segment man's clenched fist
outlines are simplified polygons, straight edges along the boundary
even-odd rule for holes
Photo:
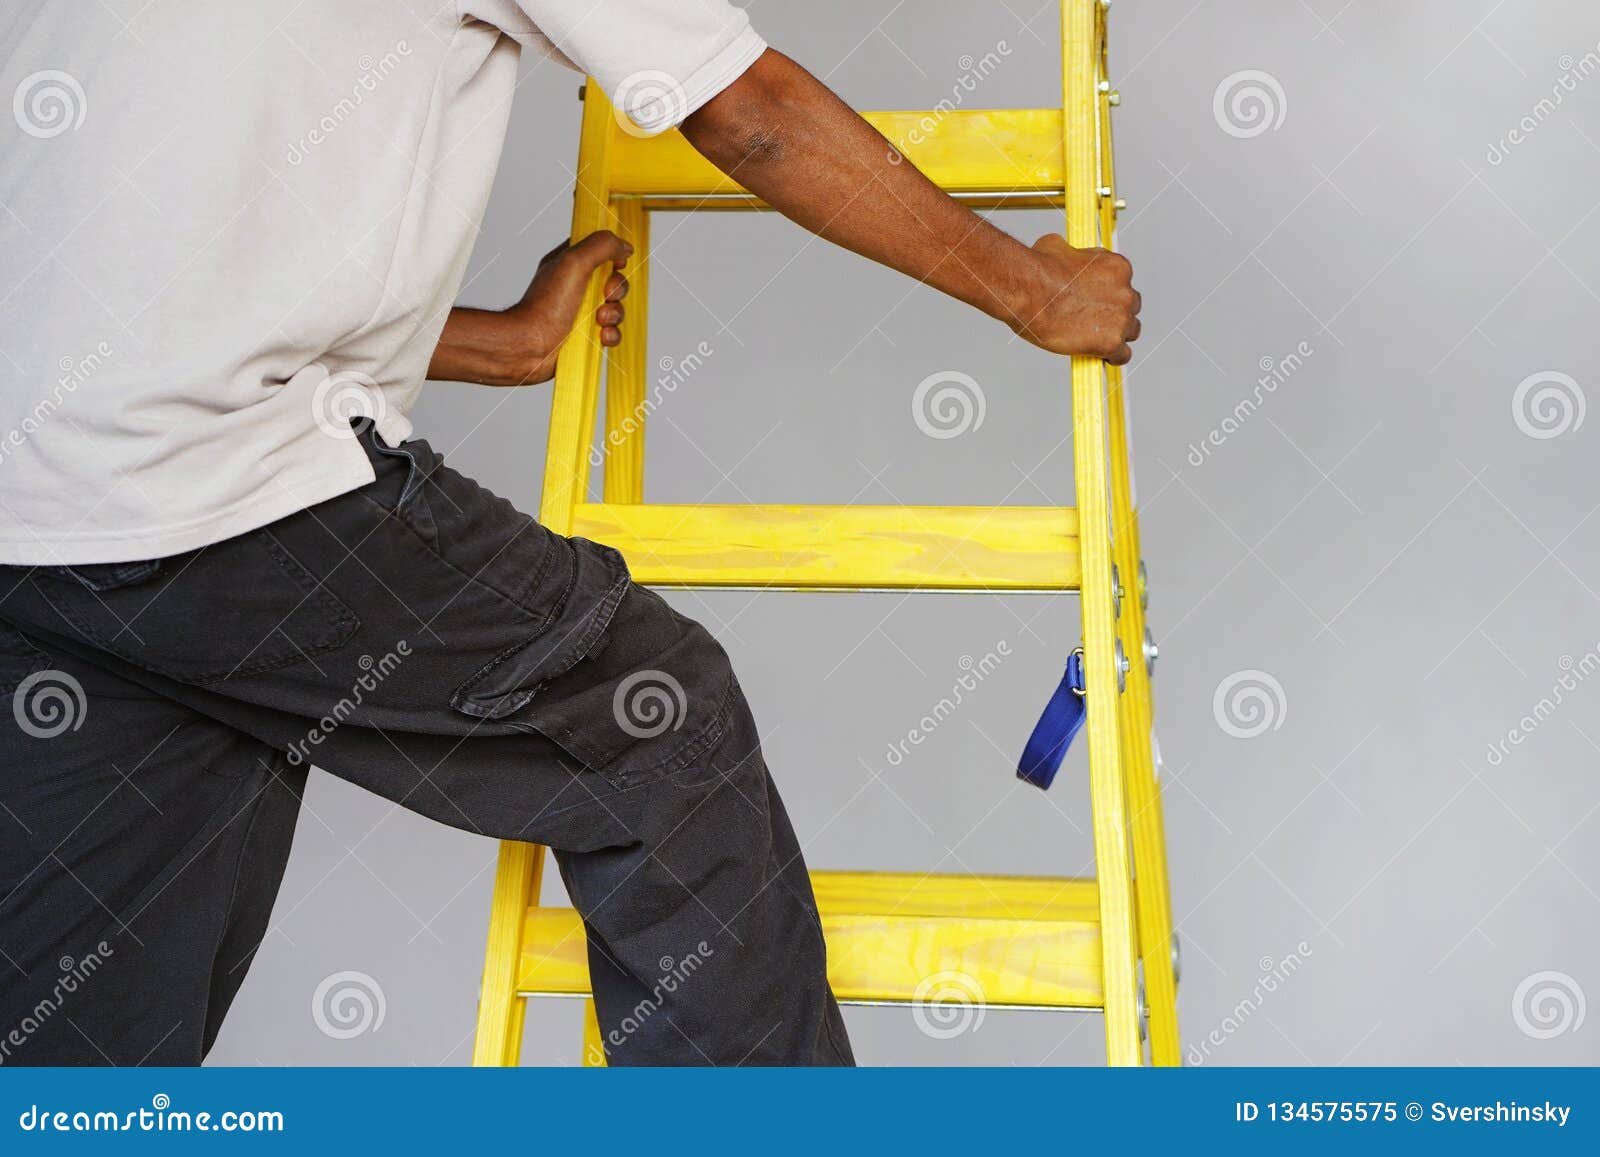
[[[1139,337],[1141,296],[1131,285],[1132,265],[1122,255],[1102,249],[1075,249],[1056,233],[1041,237],[1031,248],[1036,260],[1024,306],[1012,324],[1018,334],[1039,347],[1060,354],[1098,356],[1115,365],[1125,365],[1133,355],[1129,344]]]

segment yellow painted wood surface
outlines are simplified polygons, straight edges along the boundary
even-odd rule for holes
[[[1034,507],[759,506],[705,506],[581,504],[575,513],[571,532],[615,547],[626,556],[636,581],[653,586],[777,586],[815,588],[867,587],[987,590],[1074,590],[1078,581],[1077,514],[1072,508]]]
[[[595,271],[558,359],[553,391],[540,522],[556,533],[570,535],[573,507],[586,498],[604,348],[592,319],[603,299],[603,287],[610,271],[604,267]],[[571,239],[575,242],[595,231],[615,225],[607,194],[611,143],[616,131],[611,107],[597,83],[587,82],[576,185]]]
[[[1095,881],[1013,877],[923,877],[891,874],[818,872],[813,875],[829,956],[829,980],[840,1001],[908,1003],[931,999],[942,984],[983,1004],[1079,1008],[1098,1008],[1102,1002],[1101,957]],[[581,920],[570,908],[533,908],[527,915],[517,989],[524,994],[588,995],[588,955]]]
[[[544,848],[515,841],[502,841],[499,848],[473,1053],[473,1066],[516,1066],[519,1062],[525,1003],[517,993],[518,973],[523,954],[522,937],[527,909],[539,900]]]
[[[1122,697],[1123,753],[1128,790],[1135,879],[1136,912],[1149,1020],[1150,1056],[1153,1065],[1181,1065],[1181,1044],[1177,1013],[1177,988],[1172,955],[1173,934],[1161,787],[1156,778],[1152,750],[1153,695],[1150,675],[1142,659],[1147,617],[1139,592],[1139,571],[1142,554],[1132,475],[1132,451],[1124,373],[1120,367],[1108,367],[1108,431],[1113,548],[1126,592],[1118,625],[1130,668],[1127,693]],[[1097,106],[1103,157],[1102,183],[1112,194],[1101,199],[1100,228],[1104,245],[1113,248],[1118,218],[1108,60],[1102,43],[1101,72],[1108,80]]]
[[[1081,599],[1087,692],[1087,731],[1095,856],[1101,908],[1108,1063],[1117,1066],[1143,1063],[1137,983],[1134,907],[1127,798],[1122,765],[1118,682],[1114,653],[1116,638],[1112,591],[1105,368],[1100,358],[1072,357],[1073,430],[1077,505],[1080,517]],[[1067,230],[1069,243],[1080,248],[1098,246],[1098,180],[1100,169],[1096,113],[1102,9],[1099,0],[1063,0],[1064,111],[1067,154]]]
[[[820,911],[1029,920],[1034,919],[1093,922],[1098,920],[1098,891],[1093,878],[985,875],[975,876],[880,872],[813,871],[813,887]]]
[[[651,376],[648,359],[649,255],[650,215],[640,201],[615,203],[613,207],[618,234],[635,247],[626,270],[630,291],[623,304],[625,312],[620,344],[608,351],[605,390],[606,422],[601,444],[603,452],[603,495],[607,503],[638,503],[643,501],[643,479],[648,387]]]
[[[771,207],[751,196],[738,194],[710,195],[669,195],[638,198],[640,203],[653,212],[735,212],[768,211]],[[953,197],[974,210],[993,209],[1061,209],[1065,206],[1062,192],[1037,193],[1024,190],[996,190],[988,192],[958,193]],[[612,203],[619,205],[626,203],[622,198]]]
[[[1029,195],[1059,197],[1064,184],[1062,113],[1060,109],[998,110],[957,110],[868,112],[863,115],[899,152],[944,189],[958,195],[1001,193],[1014,197]],[[655,137],[638,137],[616,128],[612,142],[611,193],[620,198],[642,198],[650,208],[694,208],[696,199],[749,195],[737,181],[728,177],[700,155],[676,129]],[[749,197],[748,208],[761,204]]]
[[[593,999],[585,1000],[584,1023],[583,1067],[606,1067],[607,1063]]]

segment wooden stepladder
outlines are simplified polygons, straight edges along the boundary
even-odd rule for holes
[[[841,1002],[917,1004],[932,976],[963,975],[984,1006],[1102,1010],[1109,1064],[1179,1064],[1175,940],[1171,926],[1162,813],[1151,735],[1153,645],[1145,625],[1146,584],[1132,493],[1121,372],[1090,356],[1070,361],[1077,507],[681,506],[644,503],[642,482],[649,368],[646,352],[650,215],[653,210],[764,209],[764,205],[705,161],[677,131],[648,138],[626,128],[593,80],[586,85],[573,226],[574,240],[608,227],[634,243],[628,322],[621,346],[605,352],[587,322],[599,304],[603,276],[597,275],[557,367],[541,519],[552,531],[601,541],[622,550],[638,583],[660,587],[753,587],[793,590],[1079,591],[1081,605],[1096,878],[1086,879],[819,871],[813,876],[829,951],[830,981]],[[866,118],[937,184],[979,207],[1064,207],[1068,240],[1077,247],[1112,244],[1117,215],[1109,117],[1118,99],[1106,75],[1106,0],[1062,0],[1063,100],[1060,109],[873,113]],[[540,906],[544,848],[509,841],[500,845],[473,1063],[517,1065],[527,997],[590,995],[584,932],[574,910]],[[604,500],[589,502],[590,464],[604,376]],[[591,1001],[588,1008],[585,1063],[605,1060]]]

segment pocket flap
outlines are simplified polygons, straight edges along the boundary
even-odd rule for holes
[[[451,701],[453,709],[477,718],[499,720],[523,708],[534,696],[542,684],[575,666],[600,643],[632,581],[622,555],[612,548],[579,537],[568,540],[573,549],[575,573],[567,595],[552,621],[537,635],[500,654],[458,688]]]

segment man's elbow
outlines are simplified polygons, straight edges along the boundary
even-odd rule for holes
[[[681,130],[693,146],[721,170],[735,176],[737,170],[770,169],[783,164],[790,150],[793,118],[787,115],[795,103],[796,90],[791,73],[801,71],[797,65],[770,48],[738,79],[685,120]]]

